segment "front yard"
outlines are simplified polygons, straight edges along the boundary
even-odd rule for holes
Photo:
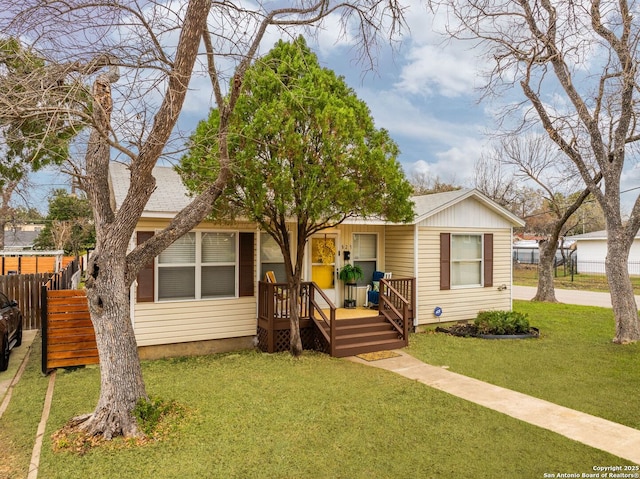
[[[540,329],[540,338],[536,340],[512,341],[493,341],[471,338],[457,338],[442,334],[415,334],[407,352],[429,364],[448,367],[452,371],[543,399],[635,428],[640,430],[640,394],[640,343],[623,346],[611,343],[614,333],[614,320],[612,309],[562,304],[549,304],[524,301],[514,301],[513,309],[528,314],[531,325]]]
[[[143,370],[150,395],[176,400],[189,409],[184,419],[163,441],[140,447],[102,448],[87,451],[84,455],[52,451],[50,435],[71,417],[91,410],[97,400],[99,376],[96,368],[58,372],[51,415],[45,434],[39,478],[234,478],[326,478],[503,477],[536,478],[556,472],[591,472],[594,465],[625,464],[618,458],[385,371],[318,354],[307,353],[298,361],[285,354],[269,355],[255,352],[240,353],[144,362]],[[540,340],[512,341],[486,341],[426,333],[414,335],[408,351],[427,362],[639,428],[640,346],[636,345],[621,347],[610,343],[613,325],[610,310],[518,302],[514,308],[530,313],[531,322],[543,332]],[[0,424],[0,443],[4,446],[0,478],[25,477],[48,379],[38,373],[38,355],[32,353],[31,361]]]

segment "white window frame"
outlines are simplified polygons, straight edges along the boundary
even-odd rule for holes
[[[379,240],[379,236],[377,232],[354,232],[352,235],[352,243],[351,260],[354,266],[356,262],[367,262],[374,261],[375,263],[374,271],[380,271],[380,264],[379,253],[380,249]],[[353,248],[356,242],[355,239],[356,235],[369,235],[375,237],[375,257],[356,257],[356,254]],[[367,278],[366,276],[357,282],[360,284],[365,285],[371,283],[372,277]]]
[[[458,289],[484,287],[484,235],[481,233],[450,233],[450,277],[451,289]],[[479,258],[462,258],[456,259],[454,255],[454,237],[472,237],[480,239],[480,254]],[[454,266],[463,264],[464,263],[473,263],[479,265],[479,283],[469,283],[455,284],[455,277],[460,275],[454,275]]]
[[[155,258],[154,265],[155,271],[154,298],[155,302],[171,302],[200,301],[232,299],[239,297],[239,243],[240,231],[236,230],[193,230],[188,233],[195,233],[195,262],[189,263],[160,263],[159,256]],[[169,298],[163,299],[159,298],[160,270],[166,268],[171,268],[174,267],[195,267],[194,279],[195,283],[195,291],[194,298]],[[234,266],[234,291],[232,295],[224,296],[212,296],[202,297],[202,268],[209,266]],[[234,234],[235,250],[235,261],[231,262],[202,262],[202,235],[206,233]]]

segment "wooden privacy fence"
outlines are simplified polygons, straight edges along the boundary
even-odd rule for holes
[[[90,316],[85,290],[70,289],[72,272],[68,268],[54,276],[41,287],[42,315],[42,371],[46,374],[53,369],[60,367],[80,366],[99,363],[98,354],[94,331]]]
[[[59,269],[63,269],[74,260],[74,256],[59,256],[61,257],[40,255],[23,252],[16,252],[11,255],[5,252],[0,258],[0,264],[1,274],[5,275],[12,274],[23,274],[46,273],[51,274],[55,272]]]
[[[41,310],[40,291],[42,284],[48,280],[51,275],[47,273],[38,273],[36,274],[28,274],[0,276],[0,290],[4,292],[10,299],[16,300],[23,315],[23,328],[26,330],[41,328]]]

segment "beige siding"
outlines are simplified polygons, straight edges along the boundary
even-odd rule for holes
[[[253,297],[183,301],[165,301],[153,303],[135,303],[133,319],[136,338],[139,346],[147,346],[250,336],[256,335],[257,311],[257,277]],[[194,230],[225,230],[257,232],[254,223],[241,223],[230,225],[222,225],[204,221]],[[151,231],[165,228],[167,220],[143,219],[139,223],[137,229],[141,231]],[[257,268],[257,234],[254,244],[254,268]],[[254,270],[255,278],[258,270]]]
[[[419,231],[419,276],[417,296],[418,300],[419,324],[423,324],[473,319],[479,310],[500,309],[511,310],[511,229],[491,229],[433,228],[421,227]],[[494,233],[494,274],[493,287],[486,288],[480,287],[445,290],[440,291],[440,232],[480,234]],[[432,313],[436,307],[442,308],[443,314],[438,318]],[[498,287],[504,284],[508,287],[503,291],[499,291]]]
[[[168,302],[154,303],[137,303],[135,314],[135,334],[139,346],[144,346],[249,336],[256,334],[256,297],[244,297],[232,299]]]
[[[411,225],[405,226],[387,226],[386,231],[385,256],[385,271],[391,272],[393,276],[398,278],[405,277],[412,277],[416,276],[415,267],[415,259],[414,236],[415,227]]]
[[[491,210],[474,198],[469,198],[427,218],[418,224],[419,226],[428,227],[451,228],[489,228],[493,229],[510,228],[511,225],[506,218]]]
[[[349,251],[352,250],[353,244],[353,234],[358,233],[376,233],[378,236],[378,245],[377,249],[378,253],[378,259],[379,267],[384,264],[384,255],[385,233],[384,225],[349,224],[343,224],[338,227],[340,238],[340,253],[345,250]],[[340,267],[343,263],[343,256],[339,259]],[[326,230],[329,231],[336,231],[334,230]]]

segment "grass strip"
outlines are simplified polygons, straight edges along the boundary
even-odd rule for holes
[[[15,386],[9,404],[0,421],[0,442],[2,446],[0,466],[0,479],[27,477],[34,442],[44,403],[48,383],[48,379],[41,372],[40,362],[41,354],[41,342],[39,334],[33,341],[28,362],[20,380]]]

